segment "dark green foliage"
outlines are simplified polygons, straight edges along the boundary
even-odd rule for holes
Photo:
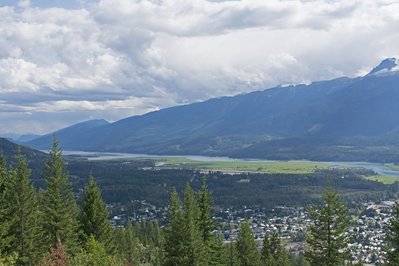
[[[131,221],[128,221],[127,225],[124,230],[123,239],[122,237],[124,244],[124,256],[127,262],[132,263],[136,262],[137,256],[137,245],[138,245],[136,236],[134,234],[133,227]],[[120,241],[121,239],[117,240]]]
[[[41,173],[45,162],[48,158],[48,155],[41,151],[32,149],[28,147],[16,144],[6,139],[0,137],[0,152],[4,157],[9,165],[17,163],[17,159],[15,155],[19,152],[26,158],[27,164],[29,168],[32,172],[32,178],[37,180]]]
[[[238,260],[241,266],[256,266],[260,265],[260,255],[257,249],[257,245],[249,222],[248,221],[241,224],[236,244],[237,252],[238,256]]]
[[[162,265],[163,257],[163,239],[162,232],[160,228],[156,222],[152,221],[141,221],[140,223],[136,223],[134,227],[134,233],[137,238],[138,242],[137,248],[138,258],[138,263],[143,264],[148,264],[156,266]]]
[[[207,264],[207,258],[206,247],[202,238],[202,233],[198,221],[199,214],[199,210],[195,196],[189,184],[187,184],[184,193],[184,202],[183,206],[184,214],[184,225],[183,229],[185,232],[184,242],[186,255],[188,259],[188,265],[198,265],[198,266]]]
[[[79,246],[78,239],[78,231],[79,227],[77,218],[78,216],[78,208],[73,194],[72,187],[64,168],[64,163],[61,151],[58,147],[58,141],[54,139],[52,148],[50,152],[50,157],[45,166],[46,182],[47,188],[41,193],[42,215],[42,228],[44,236],[44,247],[49,250],[51,247],[55,247],[57,243],[61,243],[66,246],[66,249],[69,254],[76,252]]]
[[[324,265],[327,266],[336,266],[343,262],[344,260],[349,258],[348,243],[348,238],[345,234],[350,222],[350,218],[347,208],[343,202],[339,200],[337,192],[330,187],[326,191],[323,195],[323,205],[319,206],[314,206],[308,209],[308,211],[312,221],[308,228],[308,234],[306,238],[305,256],[312,266]]]
[[[222,235],[215,236],[211,233],[215,228],[215,222],[213,217],[211,216],[212,204],[211,196],[207,189],[206,183],[204,178],[198,199],[188,183],[184,191],[184,200],[183,205],[180,201],[177,193],[175,189],[171,192],[168,217],[169,219],[168,224],[165,229],[165,254],[164,265],[225,265],[227,260]]]
[[[208,191],[206,182],[206,178],[204,176],[203,181],[203,183],[201,189],[199,193],[198,201],[199,215],[199,220],[198,220],[201,237],[206,245],[209,241],[213,240],[214,236],[213,237],[212,232],[215,228],[215,220],[212,216],[211,214],[212,208],[212,196],[210,192]]]
[[[184,195],[184,202],[182,206],[175,190],[171,193],[171,197],[169,207],[169,218],[168,225],[165,230],[165,256],[164,265],[207,265],[207,260],[205,247],[198,224],[198,206],[193,192],[187,183]]]
[[[208,259],[208,265],[213,266],[219,266],[226,265],[227,262],[226,249],[223,242],[224,238],[221,234],[220,234],[216,236],[212,236],[212,237],[209,244],[208,245],[207,255]]]
[[[101,197],[101,192],[94,179],[91,175],[89,181],[85,188],[83,195],[81,199],[80,208],[79,219],[82,230],[84,242],[88,240],[90,236],[93,236],[96,240],[104,245],[108,250],[111,249],[111,237],[112,226],[108,218],[109,214],[105,204]]]
[[[122,261],[106,252],[106,249],[102,242],[97,241],[92,234],[88,239],[86,245],[85,250],[76,255],[70,262],[69,265],[72,266],[121,266],[123,265]]]
[[[222,235],[213,235],[212,232],[215,228],[216,222],[211,213],[212,209],[212,195],[208,190],[205,177],[203,177],[203,183],[200,191],[198,197],[198,209],[199,207],[198,225],[203,245],[204,245],[206,256],[209,265],[226,265],[226,257],[223,239]]]
[[[165,251],[164,265],[168,266],[181,265],[188,265],[188,259],[185,255],[185,244],[184,246],[185,237],[184,226],[185,228],[184,214],[182,208],[181,202],[176,191],[177,190],[173,190],[170,196],[169,206],[168,213],[168,224],[164,231],[165,237],[164,251]]]
[[[388,260],[387,265],[399,265],[399,204],[397,201],[394,206],[393,212],[393,216],[390,221],[390,223],[387,229],[387,233],[386,237],[387,241],[387,245],[385,249],[387,253],[386,259]]]
[[[261,260],[264,265],[275,266],[281,266],[290,265],[289,257],[287,252],[281,244],[280,240],[277,234],[278,233],[273,233],[270,238],[269,235],[265,235],[263,242],[263,246],[261,252]]]
[[[30,180],[30,171],[27,167],[26,159],[22,155],[18,154],[17,157],[17,165],[11,168],[8,179],[6,183],[4,195],[4,203],[7,210],[7,219],[10,223],[8,237],[12,237],[11,249],[18,254],[18,258],[17,263],[21,265],[30,265],[38,259],[39,254],[38,239],[42,238],[39,234],[38,225],[38,204],[34,188]]]
[[[327,176],[331,176],[335,185],[346,202],[374,201],[392,198],[398,189],[398,184],[388,185],[364,179],[361,175],[373,175],[374,173],[370,171],[355,169],[333,169],[329,170],[317,170],[312,174],[238,174],[234,176],[217,172],[207,173],[207,186],[212,187],[212,197],[216,206],[233,207],[239,207],[243,205],[252,206],[260,206],[266,210],[278,205],[291,206],[304,206],[321,202],[321,195],[327,184]],[[154,165],[148,162],[143,166],[142,160],[122,164],[116,160],[111,161],[68,161],[68,170],[72,176],[88,176],[92,173],[96,177],[96,181],[102,189],[102,195],[105,202],[120,203],[127,207],[132,206],[131,199],[137,199],[144,200],[157,206],[167,206],[170,192],[174,186],[177,191],[183,191],[186,184],[189,180],[192,188],[197,191],[201,190],[203,173],[187,169],[167,169],[154,171],[142,170],[141,167],[150,167]],[[87,181],[80,177],[76,183],[76,189],[83,187]],[[238,182],[245,179],[251,181],[246,183]]]
[[[0,154],[0,257],[7,255],[8,252],[10,252],[10,246],[13,239],[13,236],[9,234],[11,224],[11,220],[9,216],[10,215],[9,204],[5,197],[6,185],[10,182],[6,165],[6,161],[2,154]]]
[[[234,242],[231,243],[226,245],[227,263],[228,266],[239,266],[240,264],[238,256],[237,248],[236,247],[236,243]]]

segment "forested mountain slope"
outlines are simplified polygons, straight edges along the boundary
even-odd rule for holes
[[[169,108],[139,116],[134,116],[111,123],[100,123],[90,127],[81,127],[73,126],[56,133],[65,149],[100,151],[111,151],[156,154],[193,154],[224,155],[242,157],[278,158],[291,159],[307,159],[319,156],[292,150],[294,143],[308,143],[306,150],[310,152],[321,147],[330,147],[339,148],[343,146],[351,147],[379,147],[376,152],[383,147],[397,143],[399,132],[399,79],[397,59],[391,58],[385,60],[366,76],[351,79],[345,77],[327,81],[315,82],[309,85],[301,85],[273,88],[241,95],[213,99],[203,102]],[[52,136],[48,135],[26,143],[32,147],[47,148]],[[291,149],[291,153],[279,155],[283,148]],[[278,149],[268,152],[266,150],[278,144]],[[369,156],[364,154],[358,158],[370,160]]]

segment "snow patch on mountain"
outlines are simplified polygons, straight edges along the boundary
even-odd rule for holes
[[[396,74],[399,72],[399,59],[395,58],[388,58],[384,60],[380,63],[380,64],[371,70],[367,75],[368,76],[383,76],[387,75]]]

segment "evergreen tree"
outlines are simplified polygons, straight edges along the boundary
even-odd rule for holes
[[[138,263],[146,265],[151,265],[158,266],[162,264],[163,258],[163,251],[161,230],[158,225],[155,221],[146,221],[142,220],[140,223],[136,223],[134,227],[134,232],[137,238],[138,242],[137,249],[138,258]]]
[[[226,252],[223,241],[224,237],[220,234],[216,236],[212,236],[210,240],[208,255],[209,260],[208,264],[211,266],[219,266],[226,265],[227,261]]]
[[[189,184],[187,184],[184,193],[184,232],[184,245],[185,255],[188,259],[188,265],[196,266],[195,265],[203,266],[208,264],[206,251],[198,222],[199,212],[198,206],[195,197],[194,193],[191,188]]]
[[[315,265],[335,266],[341,264],[349,257],[348,244],[348,239],[345,233],[350,223],[350,219],[347,208],[343,202],[339,200],[337,192],[330,187],[326,191],[323,195],[323,200],[324,206],[315,206],[308,209],[308,211],[312,221],[308,228],[308,233],[306,239],[305,256],[311,265]]]
[[[165,253],[164,264],[166,266],[189,265],[187,256],[185,256],[184,243],[185,236],[183,228],[184,228],[184,217],[181,202],[175,189],[173,189],[170,198],[168,209],[168,223],[165,229],[164,235],[165,235],[164,249]]]
[[[212,208],[212,197],[210,192],[208,191],[206,182],[206,178],[204,176],[202,187],[200,192],[199,193],[198,201],[199,213],[199,220],[198,222],[201,235],[203,240],[205,244],[209,246],[208,242],[210,242],[214,237],[212,233],[212,232],[215,228],[215,220],[212,216],[211,214]]]
[[[125,246],[124,250],[125,258],[129,263],[133,263],[136,261],[137,255],[137,245],[138,247],[137,239],[134,233],[133,227],[131,221],[129,220],[124,231],[124,240]]]
[[[102,242],[97,241],[93,235],[91,235],[88,240],[86,244],[85,251],[83,251],[78,254],[70,260],[69,265],[72,266],[121,266],[124,264],[120,260],[115,257],[108,254]]]
[[[239,266],[240,264],[238,256],[237,248],[236,247],[236,243],[233,242],[227,245],[226,244],[227,262],[227,266]]]
[[[109,214],[105,204],[101,197],[101,192],[94,179],[91,175],[89,181],[85,188],[81,201],[80,207],[79,219],[82,230],[84,242],[88,240],[91,235],[99,242],[103,243],[109,252],[111,249],[112,227],[111,223],[108,219]]]
[[[281,266],[290,265],[289,257],[288,254],[282,245],[277,233],[274,232],[270,237],[266,234],[263,241],[263,246],[261,252],[261,258],[262,262],[264,265],[275,266]]]
[[[5,190],[6,186],[9,181],[7,168],[6,165],[6,161],[2,154],[0,154],[0,257],[4,256],[6,258],[10,251],[11,242],[13,241],[13,236],[9,234],[11,223],[10,215],[12,212],[8,209],[9,204],[5,198]]]
[[[399,265],[399,204],[397,201],[394,206],[393,212],[393,216],[390,220],[390,222],[388,226],[386,237],[387,241],[387,245],[385,249],[387,253],[386,259],[387,261],[387,265]]]
[[[58,146],[58,142],[55,137],[50,152],[50,159],[46,162],[45,169],[46,178],[45,179],[47,187],[41,194],[42,208],[42,228],[44,235],[43,239],[45,248],[49,250],[50,248],[55,247],[61,243],[65,246],[68,253],[71,254],[77,251],[79,246],[78,237],[78,231],[79,227],[77,218],[78,214],[78,210],[72,189],[72,187],[64,168],[64,162],[62,157],[62,153]]]
[[[5,188],[4,196],[5,200],[5,204],[8,208],[8,214],[10,223],[9,234],[13,237],[12,250],[16,252],[18,256],[18,265],[32,265],[39,255],[37,240],[41,238],[38,234],[38,207],[37,200],[34,188],[30,180],[30,171],[27,167],[26,159],[18,151],[17,160],[17,165],[10,170],[10,176]]]
[[[123,259],[126,260],[125,255],[125,245],[126,247],[124,235],[125,233],[125,228],[123,227],[112,228],[112,245],[115,249],[115,250],[114,254],[118,257]]]
[[[239,262],[241,266],[256,266],[260,265],[260,257],[257,248],[256,242],[249,222],[248,221],[241,224],[236,244]]]

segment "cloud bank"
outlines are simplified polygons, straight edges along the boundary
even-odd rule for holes
[[[94,118],[103,118],[113,121],[124,117],[143,113],[174,105],[194,102],[220,96],[231,95],[264,89],[281,84],[302,83],[342,76],[355,76],[365,74],[384,57],[399,56],[399,3],[395,1],[352,0],[340,1],[244,0],[240,1],[172,0],[135,1],[131,0],[76,1],[74,6],[48,5],[42,0],[40,5],[28,0],[20,0],[16,5],[0,5],[0,121],[8,126],[0,128],[0,133],[46,133],[77,122]]]

